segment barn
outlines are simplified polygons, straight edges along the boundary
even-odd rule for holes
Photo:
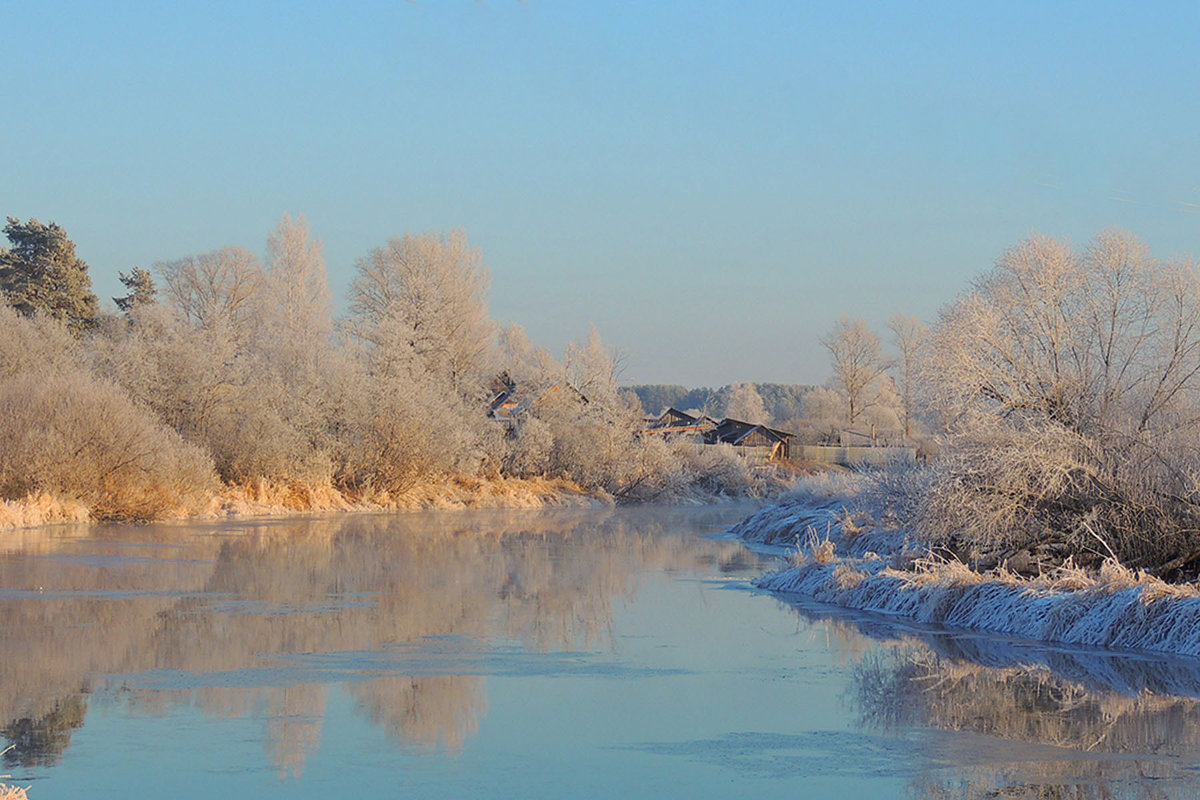
[[[740,455],[755,461],[772,461],[790,458],[790,445],[794,434],[770,428],[764,425],[726,418],[705,434],[705,442],[710,444],[723,443],[729,444],[737,448]]]

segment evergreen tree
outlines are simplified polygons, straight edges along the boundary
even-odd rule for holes
[[[52,222],[47,226],[32,218],[26,225],[9,216],[4,231],[12,245],[12,249],[0,249],[0,290],[11,305],[21,313],[31,315],[40,312],[65,322],[77,332],[93,324],[98,314],[98,300],[91,288],[91,281],[86,263],[76,256],[74,243],[68,238],[64,229]]]
[[[121,311],[127,314],[136,308],[156,302],[157,289],[150,271],[135,266],[128,274],[120,271],[119,278],[122,284],[129,290],[127,294],[121,297],[114,297],[113,300]]]

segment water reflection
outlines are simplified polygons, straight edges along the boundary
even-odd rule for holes
[[[1200,741],[1200,663],[1134,655],[1051,649],[999,639],[902,629],[878,619],[855,618],[815,606],[793,605],[800,617],[825,629],[831,640],[845,646],[853,663],[846,701],[861,729],[917,738],[922,765],[909,787],[910,796],[922,798],[1028,797],[1033,798],[1163,798],[1195,796],[1195,773]],[[864,637],[883,643],[884,647],[863,648]]]
[[[611,719],[591,756],[602,760],[630,753],[635,767],[647,753],[734,771],[740,780],[886,780],[906,784],[911,797],[1194,797],[1200,744],[1200,664],[1158,658],[1051,649],[997,639],[926,632],[816,606],[795,606],[803,627],[817,631],[811,653],[794,653],[793,613],[745,592],[707,592],[669,580],[650,584],[636,608],[624,604],[650,574],[672,571],[704,577],[758,570],[741,545],[695,536],[720,529],[736,511],[706,519],[703,511],[645,511],[367,516],[223,526],[101,527],[21,534],[0,553],[0,734],[17,746],[3,757],[7,769],[50,766],[71,744],[72,734],[101,706],[172,720],[185,709],[260,724],[265,751],[279,776],[319,775],[313,754],[340,732],[338,713],[350,698],[356,714],[389,737],[401,752],[448,752],[483,742],[492,676],[520,679],[492,687],[493,719],[485,734],[502,727],[554,723],[541,716],[513,714],[513,699],[543,676],[585,678],[562,695],[598,690],[600,699],[633,694],[654,711],[632,734]],[[811,704],[833,696],[845,682],[844,712],[834,720],[802,717]],[[762,698],[775,691],[794,696],[778,718],[764,714]],[[654,675],[653,683],[589,680]],[[615,759],[589,775],[617,773]],[[653,620],[630,633],[630,617]],[[830,668],[829,646],[844,659]],[[479,746],[466,755],[480,769]]]
[[[17,745],[4,756],[10,766],[52,764],[95,702],[116,702],[147,715],[187,704],[212,715],[263,718],[267,752],[281,775],[298,775],[320,740],[330,682],[344,683],[362,715],[407,747],[455,749],[476,731],[487,707],[483,676],[496,667],[496,643],[516,642],[523,650],[585,652],[603,647],[610,636],[614,602],[634,591],[640,571],[741,567],[746,555],[738,544],[696,537],[727,524],[729,513],[711,525],[697,512],[653,512],[506,512],[360,516],[198,528],[185,526],[75,528],[20,533],[0,551],[0,653],[0,733]]]

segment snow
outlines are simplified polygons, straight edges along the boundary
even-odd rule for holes
[[[791,546],[793,565],[758,579],[757,586],[776,593],[802,595],[823,603],[900,617],[922,624],[1008,636],[1028,640],[1093,647],[1153,651],[1200,658],[1200,593],[1193,585],[1175,586],[1110,564],[1099,576],[1051,576],[1029,580],[1008,574],[982,576],[956,562],[912,561],[919,554],[910,531],[886,526],[858,527],[872,500],[865,493],[803,493],[755,513],[730,531],[752,546],[776,549]],[[829,547],[820,545],[828,538],[836,555],[828,559]],[[892,562],[910,565],[907,569],[892,569]]]

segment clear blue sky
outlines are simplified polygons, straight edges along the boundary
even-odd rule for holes
[[[829,3],[692,0],[648,2],[465,0],[346,2],[7,3],[0,3],[3,25],[0,214],[59,221],[74,239],[103,297],[118,293],[117,271],[236,243],[262,253],[267,234],[284,211],[304,214],[324,242],[333,291],[343,299],[356,259],[395,234],[463,227],[492,272],[492,315],[523,324],[535,340],[556,350],[595,323],[607,341],[629,353],[626,381],[717,385],[736,380],[815,382],[828,375],[816,338],[841,315],[861,316],[878,328],[897,310],[928,318],[1009,245],[1036,230],[1081,242],[1109,225],[1131,229],[1163,256],[1195,252],[1200,213],[1200,4],[1002,3]]]

